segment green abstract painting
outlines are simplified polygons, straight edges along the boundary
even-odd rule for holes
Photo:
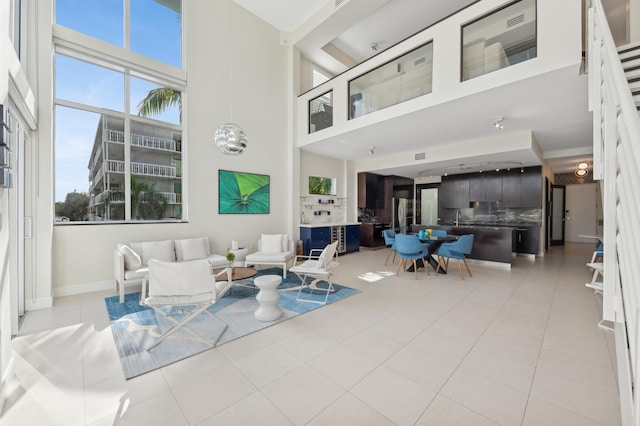
[[[269,175],[256,174],[223,170],[219,170],[219,214],[268,214],[270,207],[269,203],[270,179]]]

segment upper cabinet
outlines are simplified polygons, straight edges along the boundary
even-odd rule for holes
[[[502,207],[539,208],[542,206],[542,180],[541,167],[529,167],[522,169],[516,169],[502,173],[502,182],[503,194]]]
[[[499,172],[486,172],[469,176],[469,202],[494,202],[502,200],[502,179]]]
[[[467,208],[472,202],[500,202],[501,207],[510,208],[540,208],[542,204],[542,181],[541,166],[520,169],[447,176],[443,176],[439,192],[439,202],[441,208]]]
[[[371,173],[360,172],[362,173],[358,173],[358,208],[362,208],[375,209],[379,206],[379,202],[383,202],[385,201],[380,196],[380,201],[378,199],[378,185],[380,185],[380,190],[382,190],[382,185],[381,176]]]
[[[443,176],[439,192],[440,199],[440,204],[442,208],[465,208],[469,207],[470,180],[468,175],[454,175],[450,176]]]

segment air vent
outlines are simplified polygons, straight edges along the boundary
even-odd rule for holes
[[[417,153],[419,154],[415,154],[415,160],[424,160],[426,157],[425,153]]]
[[[349,0],[335,0],[335,7],[336,9],[342,5],[344,3],[348,1]]]
[[[524,14],[520,14],[520,15],[513,17],[507,20],[507,28],[517,25],[523,22],[524,22]]]
[[[423,57],[421,58],[420,58],[416,60],[415,59],[414,65],[416,66],[426,61],[426,59],[427,58]]]

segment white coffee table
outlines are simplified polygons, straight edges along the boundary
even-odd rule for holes
[[[280,295],[277,289],[282,280],[282,277],[278,275],[264,275],[254,279],[254,285],[260,289],[256,296],[259,306],[254,315],[257,320],[262,321],[273,321],[281,317],[284,312],[279,308],[278,303]]]

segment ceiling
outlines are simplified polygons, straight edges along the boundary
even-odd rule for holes
[[[546,161],[556,173],[574,172],[577,161],[591,160],[592,140],[592,120],[587,108],[587,77],[576,70],[551,73],[406,115],[305,146],[304,150],[331,157],[358,161],[371,160],[370,149],[374,147],[374,157],[381,157],[403,151],[423,152],[427,149],[466,140],[479,140],[513,132],[532,131]],[[336,75],[477,1],[471,0],[306,0],[233,0],[239,5],[286,34],[295,34],[319,16],[324,16],[326,20],[308,33],[315,33],[317,37],[308,37],[296,44],[304,57]],[[372,169],[377,173],[411,177],[459,173],[491,168],[505,168],[514,163],[526,166],[540,163],[540,158],[528,152],[481,158],[477,156],[465,158],[463,152],[454,160],[396,168]],[[333,11],[334,3],[342,3],[341,7],[352,1],[361,12],[347,22],[327,19],[326,9]],[[611,12],[609,18],[624,19],[624,5],[629,0],[602,0]],[[499,117],[504,117],[503,130],[498,130],[491,124]]]

